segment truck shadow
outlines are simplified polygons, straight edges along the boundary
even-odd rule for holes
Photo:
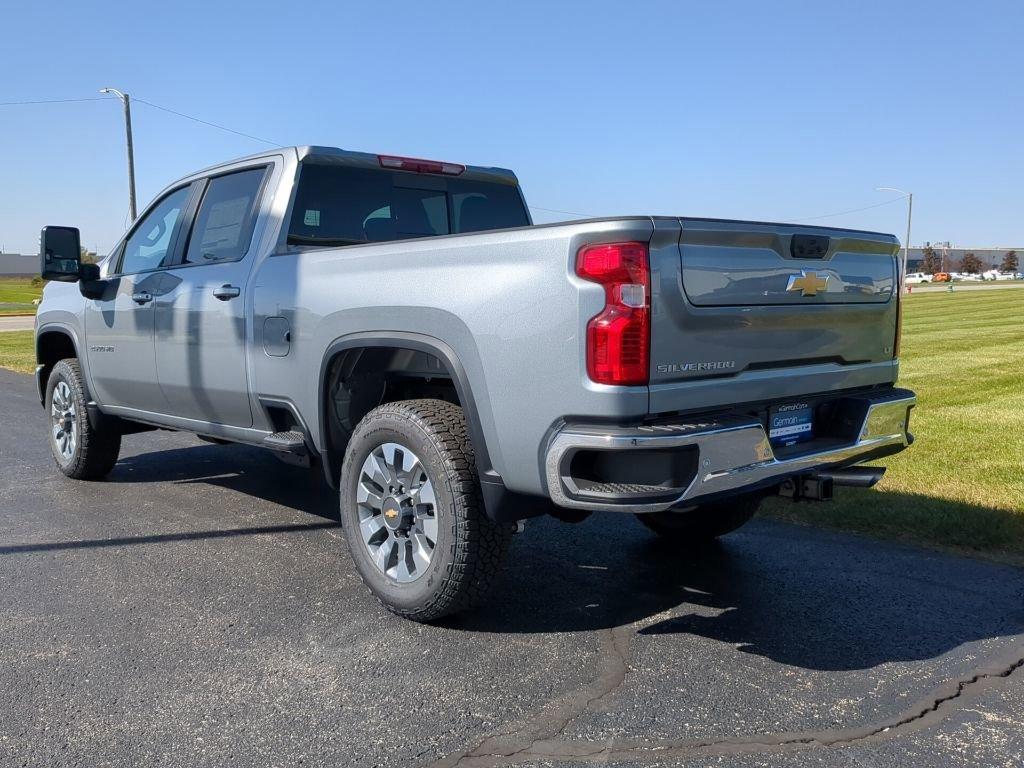
[[[329,520],[338,521],[338,494],[327,485],[319,468],[303,468],[285,464],[263,449],[248,446],[205,444],[134,455],[121,458],[108,480],[114,483],[173,483],[217,486]]]
[[[1022,570],[874,540],[760,519],[717,542],[697,548],[656,538],[629,515],[595,515],[580,525],[566,525],[545,517],[528,521],[525,533],[516,536],[503,573],[489,602],[478,610],[450,618],[436,627],[440,631],[537,634],[599,631],[636,624],[639,636],[696,636],[728,644],[739,650],[797,667],[822,670],[861,670],[885,663],[932,659],[968,642],[1024,633],[1024,574]],[[337,520],[336,496],[318,472],[284,465],[260,450],[241,447],[198,446],[124,458],[110,479],[114,482],[171,482],[218,486],[330,520]],[[341,568],[352,568],[343,549]],[[885,504],[886,494],[878,494],[878,503]]]
[[[447,626],[468,631],[543,633],[609,629],[637,622],[640,636],[695,636],[727,643],[738,650],[797,667],[833,671],[871,668],[886,663],[933,659],[967,642],[1024,634],[1024,570],[872,540],[759,519],[717,542],[697,548],[655,539],[629,516],[595,516],[574,529],[549,520],[534,522],[514,549],[498,599],[475,613],[453,618]]]

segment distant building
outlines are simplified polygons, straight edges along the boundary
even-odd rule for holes
[[[0,253],[0,276],[34,276],[39,274],[39,254]]]
[[[1012,250],[1017,252],[1019,261],[1024,265],[1024,247],[973,248],[967,247],[951,247],[947,244],[939,243],[925,244],[930,245],[942,261],[942,271],[960,271],[960,265],[962,260],[967,253],[973,253],[981,262],[983,271],[998,269],[1006,253]],[[919,272],[923,259],[924,247],[911,247],[908,252],[907,261],[907,273]]]

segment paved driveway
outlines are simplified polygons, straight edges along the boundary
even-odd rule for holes
[[[0,316],[0,332],[8,331],[34,330],[35,316]]]
[[[578,527],[536,520],[515,541],[505,576],[488,608],[434,627],[397,620],[373,603],[348,561],[332,495],[314,473],[284,465],[252,448],[208,446],[187,435],[159,432],[126,437],[122,460],[107,483],[65,481],[51,465],[44,439],[45,422],[29,378],[0,371],[0,406],[6,428],[0,446],[0,765],[253,766],[627,765],[832,766],[1022,765],[1024,756],[1024,571],[841,535],[758,520],[702,553],[662,544],[627,516],[594,517]]]

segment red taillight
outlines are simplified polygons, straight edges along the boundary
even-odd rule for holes
[[[602,284],[605,289],[605,308],[589,321],[587,327],[587,368],[589,376],[595,383],[617,385],[646,385],[649,379],[650,321],[650,274],[647,245],[638,241],[586,246],[577,255],[576,272],[581,278]]]
[[[378,155],[378,159],[381,167],[420,173],[430,173],[448,175],[460,175],[467,169],[460,164],[396,156]]]

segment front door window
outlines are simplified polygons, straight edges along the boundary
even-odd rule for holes
[[[131,274],[159,269],[168,265],[172,257],[173,237],[188,197],[190,187],[186,186],[172,192],[163,198],[138,224],[126,242],[119,272],[121,274]]]

